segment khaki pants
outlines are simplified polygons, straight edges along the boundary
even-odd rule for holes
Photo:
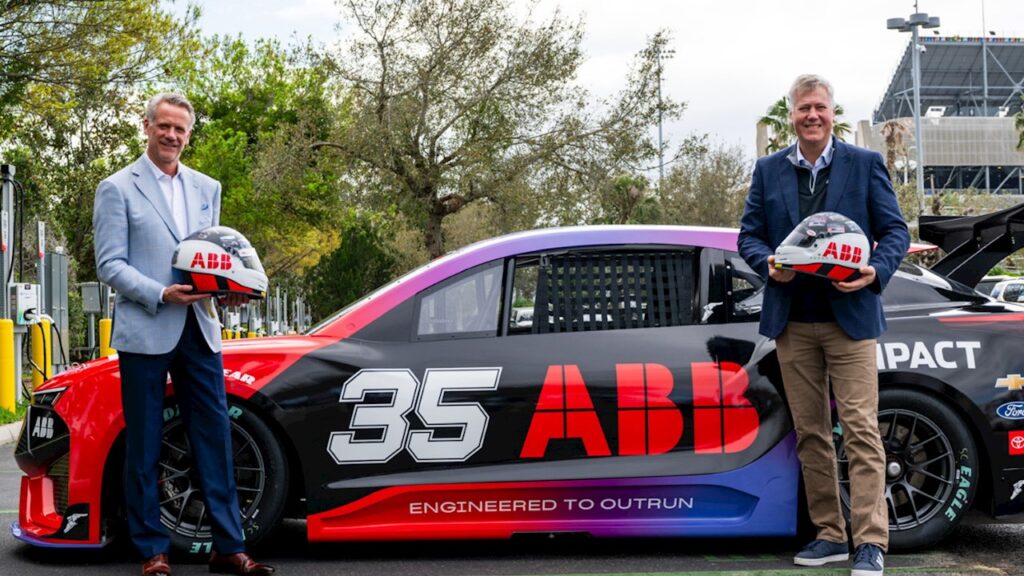
[[[855,547],[869,542],[887,550],[888,536],[888,514],[884,497],[885,479],[885,456],[881,441],[877,418],[878,406],[878,390],[875,340],[853,340],[835,323],[806,323],[790,322],[777,340],[778,355],[785,389],[797,434],[797,448],[803,475],[810,517],[817,530],[817,538],[835,542],[844,542],[848,539],[838,491],[836,454],[833,446],[828,384],[830,378],[838,415],[842,425],[844,446],[849,459],[852,533]]]

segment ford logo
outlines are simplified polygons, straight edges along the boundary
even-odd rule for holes
[[[1018,402],[1010,402],[1003,404],[997,408],[996,412],[1002,419],[1017,420],[1024,419],[1024,402],[1016,401]]]

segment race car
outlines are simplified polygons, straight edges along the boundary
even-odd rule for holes
[[[737,230],[670,226],[601,226],[538,230],[498,237],[459,250],[403,276],[298,336],[225,342],[223,357],[240,509],[249,545],[270,533],[286,517],[304,518],[310,541],[508,538],[519,534],[580,533],[598,537],[671,536],[741,537],[794,535],[802,513],[800,469],[773,340],[757,335],[763,282],[736,254]],[[944,537],[972,508],[1000,520],[1014,520],[1024,509],[1024,307],[995,301],[956,281],[905,261],[883,294],[889,329],[877,343],[880,390],[879,425],[887,455],[886,492],[893,549],[926,546]],[[113,538],[121,525],[122,416],[117,356],[109,356],[54,377],[36,390],[15,452],[23,476],[19,518],[11,527],[16,538],[38,546],[99,547]],[[205,556],[213,549],[210,528],[172,388],[168,382],[160,486],[162,518],[178,551]],[[841,424],[834,431],[844,503],[849,479]],[[529,323],[513,312],[532,308]]]

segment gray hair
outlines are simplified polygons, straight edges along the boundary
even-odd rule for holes
[[[824,77],[814,74],[803,74],[796,78],[790,88],[788,95],[789,102],[791,107],[795,104],[797,94],[817,89],[819,87],[824,88],[828,96],[830,107],[835,108],[835,103],[832,85]]]
[[[189,130],[191,130],[195,123],[195,114],[193,106],[186,97],[177,93],[166,92],[157,94],[150,98],[146,105],[145,116],[149,122],[153,123],[156,119],[156,111],[159,104],[165,103],[183,108],[187,110],[189,114]]]

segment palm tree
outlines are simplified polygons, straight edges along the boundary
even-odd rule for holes
[[[769,107],[766,115],[759,119],[758,124],[766,127],[769,133],[768,142],[766,149],[767,155],[780,150],[790,145],[795,138],[795,133],[790,118],[790,109],[787,96],[783,96]],[[853,132],[850,123],[836,120],[833,124],[832,135],[840,140],[844,140],[844,136]],[[844,114],[844,108],[837,103],[834,110],[836,119]]]
[[[790,120],[790,111],[787,97],[783,96],[769,107],[766,114],[757,123],[766,127],[769,131],[769,135],[766,153],[770,154],[782,149],[789,145],[795,137],[792,124]]]
[[[906,153],[904,139],[909,134],[909,130],[905,123],[898,119],[893,119],[885,122],[881,129],[881,133],[885,140],[886,148],[886,165],[891,175],[895,173],[895,165],[897,152],[902,151],[905,157]]]
[[[846,141],[844,137],[852,132],[852,127],[850,123],[845,121],[840,121],[838,120],[845,112],[841,104],[835,104],[835,119],[832,132],[834,137],[835,137],[842,141]]]
[[[1022,111],[1017,113],[1015,116],[1015,127],[1019,134],[1019,140],[1017,146],[1018,150],[1024,151],[1024,104],[1022,106]],[[1022,103],[1024,103],[1024,97],[1022,95]]]

